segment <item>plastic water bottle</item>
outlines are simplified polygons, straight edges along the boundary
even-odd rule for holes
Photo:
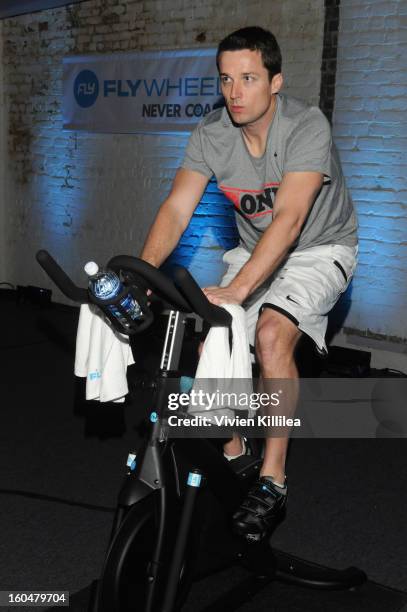
[[[118,275],[112,271],[107,271],[100,269],[96,263],[92,261],[86,264],[84,269],[89,278],[89,288],[93,295],[100,300],[112,300],[122,292],[124,287]],[[142,313],[140,306],[130,293],[129,293],[121,299],[120,304],[130,318],[134,320],[140,317]],[[128,321],[114,303],[106,306],[109,310],[125,327],[129,327]]]

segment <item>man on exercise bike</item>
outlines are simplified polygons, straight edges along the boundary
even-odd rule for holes
[[[357,224],[353,205],[347,190],[328,122],[320,109],[279,93],[283,84],[280,49],[272,33],[259,27],[247,27],[230,34],[218,45],[217,60],[225,108],[215,110],[205,117],[191,135],[182,166],[177,172],[170,194],[162,205],[148,235],[141,257],[158,268],[169,255],[185,230],[210,178],[215,175],[219,187],[234,206],[240,239],[239,246],[223,255],[229,267],[219,286],[203,289],[207,297],[213,304],[232,303],[245,307],[250,338],[254,346],[263,384],[272,379],[290,379],[289,396],[285,398],[285,409],[290,417],[294,413],[298,397],[298,373],[294,357],[295,349],[303,333],[311,337],[320,353],[326,353],[327,315],[349,283],[355,269],[357,252]],[[285,466],[289,435],[275,436],[271,433],[266,439],[264,460],[259,478],[234,516],[235,529],[244,536],[258,540],[270,532],[284,509],[287,497]],[[236,435],[224,447],[226,457],[232,459],[246,452],[243,440]]]

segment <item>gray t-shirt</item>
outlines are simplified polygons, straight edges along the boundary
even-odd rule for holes
[[[251,252],[272,221],[274,199],[284,173],[295,171],[316,171],[324,174],[324,183],[303,226],[298,239],[291,250],[300,250],[324,244],[339,244],[353,246],[357,245],[357,221],[352,201],[346,187],[337,152],[332,140],[330,126],[322,112],[316,107],[309,106],[299,100],[279,94],[275,115],[269,130],[266,151],[261,158],[254,157],[249,153],[240,128],[234,126],[225,108],[215,110],[206,116],[191,134],[182,167],[196,171],[210,178],[215,175],[220,189],[234,205],[241,245]]]

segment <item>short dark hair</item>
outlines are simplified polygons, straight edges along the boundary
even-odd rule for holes
[[[280,48],[274,35],[269,31],[257,26],[251,26],[237,30],[230,34],[221,41],[218,46],[216,58],[216,62],[219,70],[219,58],[221,53],[225,51],[234,51],[248,49],[252,51],[260,51],[263,64],[269,74],[269,80],[271,81],[273,77],[281,72],[282,61]]]

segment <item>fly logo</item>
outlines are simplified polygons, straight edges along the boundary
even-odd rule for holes
[[[74,94],[77,104],[83,108],[88,108],[95,103],[99,94],[99,82],[95,73],[90,70],[82,70],[77,76],[74,82]]]
[[[263,189],[255,190],[249,190],[220,185],[220,188],[229,200],[231,200],[237,210],[241,212],[248,218],[253,218],[269,214],[272,214],[275,195],[279,187],[279,183],[269,183],[264,185]]]
[[[99,370],[95,370],[94,372],[90,372],[88,375],[89,380],[91,381],[96,380],[101,378],[101,374]]]
[[[92,96],[95,94],[96,88],[96,83],[80,83],[77,88],[77,92],[78,96],[84,95],[88,95]]]

